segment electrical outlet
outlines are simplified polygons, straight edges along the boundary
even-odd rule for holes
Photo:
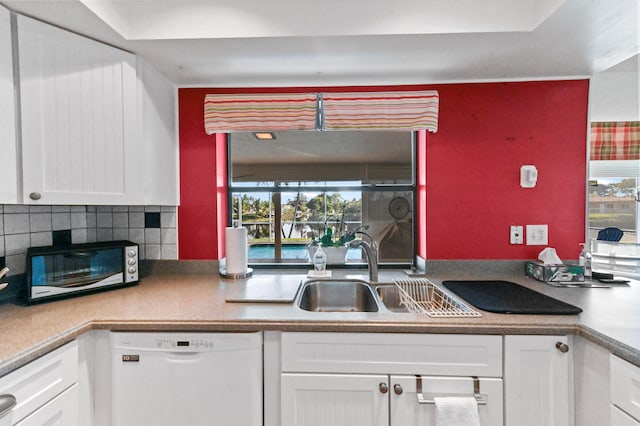
[[[510,244],[523,244],[523,226],[514,225],[510,225]]]
[[[544,224],[545,225],[526,225],[526,245],[548,245],[548,225]]]

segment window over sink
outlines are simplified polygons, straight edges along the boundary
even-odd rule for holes
[[[299,132],[275,132],[272,140],[258,140],[251,132],[231,133],[228,139],[229,177],[229,217],[232,222],[247,228],[249,239],[249,263],[275,263],[306,264],[309,260],[307,245],[330,232],[335,240],[346,233],[356,232],[356,238],[374,241],[378,247],[380,264],[410,264],[415,254],[414,202],[415,198],[415,144],[412,132],[369,131]],[[359,248],[349,248],[346,255],[346,264],[364,263],[364,255]]]

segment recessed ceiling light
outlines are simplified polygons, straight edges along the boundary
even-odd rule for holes
[[[275,135],[271,132],[254,132],[253,134],[256,139],[261,140],[272,140],[276,139]]]

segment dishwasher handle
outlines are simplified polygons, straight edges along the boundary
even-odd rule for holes
[[[16,406],[17,402],[16,398],[10,394],[4,394],[0,396],[0,418],[1,418],[10,413],[11,410]]]

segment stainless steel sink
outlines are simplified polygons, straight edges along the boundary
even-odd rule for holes
[[[398,313],[399,312],[410,312],[406,305],[400,304],[401,301],[399,291],[396,285],[391,283],[387,284],[377,284],[375,289],[381,301],[386,308],[390,311]]]
[[[304,283],[298,302],[298,306],[304,310],[316,312],[379,312],[379,307],[374,292],[366,281],[351,279],[339,279],[334,280],[310,280]]]

